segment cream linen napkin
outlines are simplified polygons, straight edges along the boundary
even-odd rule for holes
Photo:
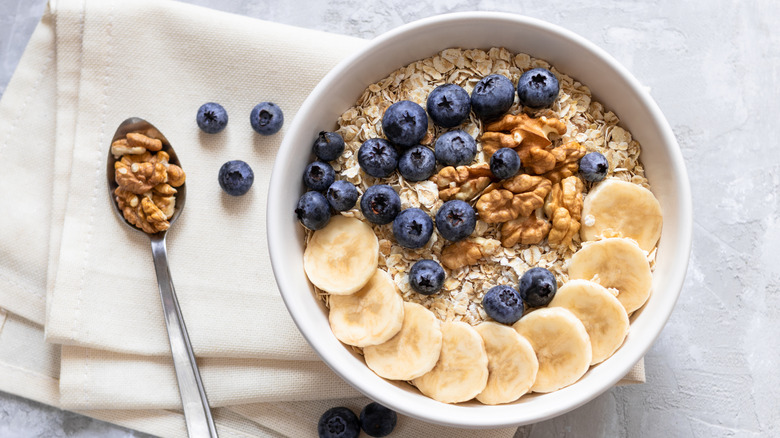
[[[260,139],[248,127],[248,111],[259,100],[274,100],[285,109],[288,120],[316,81],[342,56],[362,44],[358,40],[257,21],[174,3],[124,4],[68,0],[51,4],[55,13],[43,18],[0,104],[0,156],[7,165],[0,175],[0,194],[5,205],[17,206],[0,218],[0,305],[9,310],[0,334],[0,389],[56,405],[59,347],[43,343],[44,295],[49,284],[49,339],[75,344],[62,352],[63,400],[77,408],[96,408],[88,414],[137,429],[168,436],[182,436],[180,415],[150,408],[176,407],[174,375],[165,359],[169,355],[145,236],[123,229],[111,214],[103,182],[104,153],[115,126],[126,116],[141,115],[159,126],[173,142],[189,174],[190,194],[187,210],[170,235],[171,267],[190,330],[200,356],[214,357],[203,361],[208,391],[224,404],[284,399],[285,382],[257,381],[254,376],[265,375],[263,366],[243,367],[247,357],[264,358],[257,364],[277,364],[283,375],[292,372],[282,360],[316,360],[297,333],[279,299],[270,274],[262,239],[267,172],[281,136]],[[216,171],[224,160],[241,158],[253,165],[258,177],[250,194],[238,200],[221,195],[216,185]],[[226,131],[215,137],[197,133],[193,120],[196,107],[208,100],[222,101],[233,118]],[[306,394],[304,385],[288,393],[290,399],[351,396],[355,391],[342,383],[343,393],[323,394],[328,382],[340,382],[317,361],[323,375],[312,373],[314,383]],[[155,392],[133,391],[136,380],[147,378],[159,383]],[[199,309],[220,310],[219,300],[229,301],[235,314],[201,313]],[[246,426],[228,410],[216,409],[236,430]],[[123,403],[148,410],[106,411],[97,408],[121,408]],[[119,290],[122,284],[149,291],[145,294]],[[183,237],[209,230],[196,244]],[[245,389],[234,393],[229,381],[236,377]],[[230,240],[212,247],[212,232]],[[213,323],[221,318],[233,331],[209,332],[226,326]],[[328,400],[311,403],[323,410],[332,405]],[[243,410],[242,417],[255,420],[265,418]],[[285,342],[265,343],[266,338],[284,336]],[[290,415],[286,422],[301,423],[301,415]],[[92,378],[77,380],[86,368]],[[229,230],[214,227],[221,220]],[[25,348],[38,340],[39,348]],[[156,401],[156,393],[169,394]],[[137,352],[161,357],[136,356]]]

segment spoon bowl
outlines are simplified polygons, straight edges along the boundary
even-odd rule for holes
[[[149,236],[151,243],[154,264],[173,361],[188,433],[192,437],[218,437],[191,344],[170,274],[165,240],[167,232],[182,212],[186,198],[186,182],[177,188],[173,214],[168,218],[169,227],[165,230],[154,233],[147,233],[127,220],[114,198],[114,192],[117,187],[115,164],[117,160],[109,146],[107,162],[107,181],[111,203],[116,214],[128,226]],[[168,163],[181,167],[179,159],[170,143],[158,129],[144,119],[133,117],[121,122],[110,143],[126,137],[130,133],[139,133],[162,142],[162,148],[169,156]]]
[[[122,122],[118,127],[111,141],[112,144],[117,140],[125,138],[128,133],[139,133],[151,138],[158,139],[162,142],[162,151],[165,151],[170,157],[169,162],[183,168],[178,157],[165,136],[153,125],[144,119],[136,117],[131,117]],[[118,160],[111,152],[109,147],[107,163],[107,172],[106,172],[110,198],[115,212],[121,220],[134,229],[142,232],[144,231],[136,227],[125,218],[122,212],[119,208],[114,198],[114,191],[118,186],[115,177],[115,172],[114,163]],[[183,210],[185,204],[187,192],[187,185],[186,182],[177,188],[176,199],[173,216],[168,220],[171,226],[177,219]],[[163,237],[167,230],[154,233]]]

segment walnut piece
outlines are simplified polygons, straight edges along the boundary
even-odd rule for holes
[[[539,244],[548,234],[551,226],[549,222],[537,216],[537,214],[533,214],[525,218],[520,218],[503,223],[500,230],[501,234],[500,239],[503,246],[509,248],[519,243],[528,245]]]
[[[149,137],[143,134],[139,133],[128,133],[126,136],[127,144],[131,147],[141,147],[149,151],[160,151],[162,148],[162,144],[161,140]]]
[[[475,263],[482,258],[495,254],[499,247],[498,242],[492,239],[488,239],[477,237],[475,238],[458,241],[443,248],[441,256],[441,261],[444,266],[450,269],[455,270]]]
[[[124,190],[137,194],[142,194],[150,190],[157,185],[166,182],[167,178],[167,173],[164,165],[159,163],[145,162],[132,162],[129,164],[125,161],[128,156],[124,156],[121,161],[115,161],[115,178],[118,185]]]
[[[117,203],[125,218],[132,224],[146,232],[151,234],[168,229],[170,225],[167,219],[159,220],[162,215],[162,213],[147,196],[139,196],[135,194],[124,190],[120,187],[117,187],[114,192]]]
[[[555,184],[564,179],[576,174],[578,170],[579,159],[584,156],[586,152],[585,148],[575,141],[571,141],[551,150],[551,153],[554,157],[556,162],[553,169],[543,174],[543,176]]]
[[[551,188],[551,183],[543,177],[524,174],[519,174],[500,183],[501,189],[486,191],[479,199],[476,204],[476,208],[479,213],[480,219],[487,223],[500,223],[531,215],[533,211],[544,205],[544,200]]]
[[[552,170],[556,163],[556,158],[551,152],[551,146],[552,142],[549,137],[552,134],[563,135],[566,131],[566,124],[559,119],[546,117],[532,118],[525,114],[514,115],[508,114],[501,119],[487,125],[481,139],[483,150],[488,160],[494,152],[501,148],[506,147],[516,150],[524,167],[535,174],[541,174]]]
[[[492,173],[487,162],[471,166],[445,167],[437,174],[432,177],[432,181],[436,183],[439,189],[439,196],[444,202],[453,199],[468,201],[472,199],[486,188],[491,182]]]
[[[584,185],[579,177],[571,176],[562,180],[561,182],[554,185],[546,202],[544,207],[545,213],[552,222],[552,228],[549,233],[548,237],[548,241],[551,246],[568,246],[572,243],[572,239],[579,231],[581,224],[581,219],[583,204],[583,195]]]
[[[124,155],[137,155],[142,154],[148,150],[142,147],[132,147],[128,145],[127,139],[123,138],[124,139],[119,139],[113,142],[111,146],[111,151],[115,158],[118,158]]]

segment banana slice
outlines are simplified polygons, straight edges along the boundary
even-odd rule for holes
[[[570,260],[568,271],[570,279],[581,279],[592,280],[607,288],[616,288],[619,292],[617,298],[629,314],[642,306],[650,296],[652,283],[652,274],[645,253],[633,240],[625,238],[610,238],[583,245],[582,249],[575,253]]]
[[[528,392],[535,381],[539,365],[536,355],[530,343],[511,327],[493,322],[484,322],[475,327],[485,343],[488,359],[488,368],[489,374],[487,384],[484,390],[476,396],[477,400],[485,404],[492,405],[511,402]]]
[[[381,269],[375,269],[374,274],[363,288],[351,295],[330,295],[330,303],[329,322],[334,335],[345,344],[361,347],[382,344],[397,334],[401,329],[404,317],[403,299],[390,275]]]
[[[607,179],[600,183],[587,194],[583,203],[581,236],[584,241],[597,240],[604,237],[627,237],[635,240],[643,250],[650,252],[660,238],[662,225],[662,214],[660,204],[651,191],[639,185],[616,179]]]
[[[466,322],[446,322],[441,324],[443,339],[441,353],[438,361],[432,370],[412,381],[423,394],[438,401],[446,403],[458,403],[472,399],[485,388],[488,378],[488,359],[484,343],[478,332]]]
[[[545,393],[554,391],[567,386],[577,381],[588,369],[592,359],[592,351],[589,337],[583,324],[572,312],[560,307],[548,307],[535,310],[522,317],[513,327],[532,344],[538,360],[539,366],[535,382],[531,388],[533,392]]]
[[[363,287],[375,273],[378,265],[378,239],[369,225],[357,219],[337,215],[331,219],[327,226],[313,233],[304,252],[304,269],[310,281],[319,288],[333,295],[346,295],[354,293]]]
[[[565,283],[558,291],[547,307],[560,307],[568,309],[583,323],[590,339],[592,351],[591,365],[598,364],[611,356],[622,344],[629,330],[630,325],[627,313],[618,299],[604,287],[588,280],[576,279]]]
[[[439,321],[432,312],[419,304],[408,302],[403,303],[404,313],[403,322],[400,332],[386,342],[378,345],[368,346],[363,349],[364,358],[368,367],[381,377],[394,380],[412,380],[430,371],[438,361],[442,345],[442,334]]]

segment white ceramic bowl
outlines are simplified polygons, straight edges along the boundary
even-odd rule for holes
[[[614,385],[648,350],[660,333],[671,313],[683,284],[691,245],[692,211],[690,189],[682,157],[670,127],[655,103],[635,78],[603,50],[569,31],[535,19],[505,13],[458,13],[429,18],[403,26],[378,37],[330,71],[302,105],[287,133],[277,157],[270,182],[267,212],[267,234],[272,264],[278,286],[289,311],[302,334],[321,357],[337,374],[367,396],[403,414],[431,422],[458,427],[485,428],[521,425],[545,420],[573,409],[591,400]],[[380,378],[367,367],[360,356],[353,353],[335,338],[329,327],[326,308],[314,295],[303,269],[303,232],[293,213],[297,201],[303,190],[301,176],[304,168],[312,158],[310,148],[319,131],[335,129],[339,115],[354,104],[365,88],[399,68],[419,59],[432,56],[448,47],[487,48],[501,46],[548,61],[560,71],[589,86],[594,98],[616,113],[626,127],[642,145],[642,160],[653,191],[660,201],[664,216],[663,232],[658,248],[652,295],[644,308],[633,317],[630,332],[624,344],[611,358],[592,368],[575,384],[552,393],[526,395],[513,404],[490,406],[470,402],[452,405],[434,401],[404,382],[393,382]]]

